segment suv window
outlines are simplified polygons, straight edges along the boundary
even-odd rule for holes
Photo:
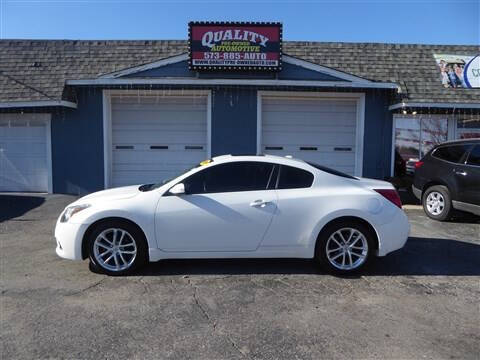
[[[314,177],[313,174],[305,170],[289,166],[282,165],[280,169],[280,175],[277,188],[280,189],[306,188],[310,187],[312,185]]]
[[[472,165],[480,166],[480,145],[476,145],[472,150],[469,155],[467,162],[467,164]]]
[[[247,191],[266,190],[271,180],[274,166],[273,164],[264,162],[233,162],[218,165],[207,168],[192,175],[183,181],[187,195],[188,194],[215,193]]]
[[[443,160],[456,163],[460,162],[469,147],[469,145],[460,144],[460,145],[441,146],[435,150],[432,154],[433,157]]]

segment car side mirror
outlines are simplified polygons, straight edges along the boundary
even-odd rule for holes
[[[185,187],[183,183],[179,183],[175,185],[169,190],[169,191],[170,194],[174,195],[178,195],[185,194]]]

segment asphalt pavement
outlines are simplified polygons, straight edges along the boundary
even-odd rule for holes
[[[366,273],[353,277],[337,277],[325,274],[310,260],[191,260],[165,261],[149,265],[134,277],[109,277],[90,273],[87,261],[77,263],[56,257],[53,231],[56,218],[65,205],[76,199],[72,195],[0,194],[0,262],[1,278],[0,319],[0,354],[2,359],[60,358],[91,359],[107,358],[168,359],[314,359],[326,358],[387,359],[480,359],[480,219],[473,217],[442,223],[428,219],[417,206],[406,210],[412,226],[412,232],[405,248],[375,261]]]

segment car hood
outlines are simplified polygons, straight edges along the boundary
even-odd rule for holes
[[[92,193],[83,197],[76,201],[76,203],[83,203],[91,201],[116,200],[131,198],[139,194],[140,193],[139,186],[141,185],[132,185],[129,186],[114,188],[100,191]]]

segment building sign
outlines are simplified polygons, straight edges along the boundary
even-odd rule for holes
[[[281,23],[242,23],[225,22],[189,22],[189,67],[193,70],[209,70],[222,69],[245,70],[271,70],[276,71],[281,70],[282,28]]]
[[[480,55],[475,56],[467,55],[457,55],[435,54],[433,55],[439,67],[443,86],[447,88],[480,88]]]

